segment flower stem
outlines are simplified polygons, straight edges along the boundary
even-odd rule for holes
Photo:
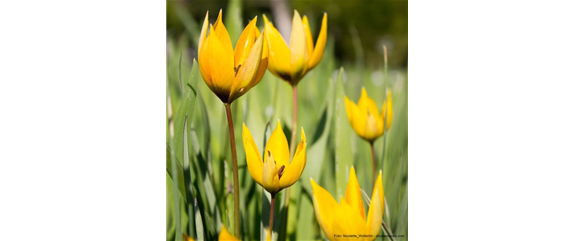
[[[372,180],[373,186],[375,186],[376,178],[376,172],[377,174],[376,167],[376,158],[374,146],[374,141],[371,141],[370,144],[371,148],[372,160]]]
[[[290,149],[290,158],[293,159],[295,148],[296,143],[297,117],[297,86],[293,86],[293,122],[291,138]]]
[[[240,226],[239,221],[240,217],[239,206],[239,185],[238,168],[236,151],[236,147],[234,130],[232,117],[231,112],[230,104],[225,104],[226,111],[229,129],[231,150],[232,152],[233,179],[233,185],[234,189],[233,193],[234,201],[234,234],[236,237],[240,237]]]
[[[269,239],[267,240],[272,240],[273,224],[275,204],[275,194],[271,194],[271,202],[270,209],[269,226]]]

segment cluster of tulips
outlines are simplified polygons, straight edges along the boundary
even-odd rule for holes
[[[290,145],[279,122],[268,140],[262,155],[245,123],[242,130],[242,139],[249,173],[255,181],[271,194],[270,220],[266,239],[271,239],[274,218],[273,213],[276,194],[285,189],[288,201],[289,187],[298,181],[306,166],[306,147],[307,143],[304,130],[301,126],[301,142],[295,146],[297,115],[297,83],[322,60],[327,38],[327,13],[323,15],[320,32],[314,43],[312,37],[307,16],[301,17],[295,9],[292,24],[289,46],[273,24],[263,15],[265,26],[263,32],[256,27],[257,17],[253,18],[245,28],[240,36],[234,50],[227,30],[222,21],[221,10],[215,24],[209,24],[209,12],[205,17],[199,39],[198,54],[198,61],[201,74],[206,84],[225,106],[229,128],[233,167],[234,223],[233,235],[222,225],[219,240],[238,240],[239,234],[239,188],[235,136],[230,106],[233,102],[259,83],[267,69],[276,76],[290,84],[293,90],[293,124]],[[384,196],[381,170],[377,176],[373,142],[390,128],[393,116],[391,95],[389,91],[380,113],[376,104],[363,88],[357,105],[345,97],[345,106],[350,124],[359,136],[370,143],[373,154],[373,178],[374,186],[368,211],[365,213],[360,187],[353,166],[350,170],[345,196],[338,202],[322,187],[311,178],[313,193],[313,202],[316,218],[327,238],[331,240],[347,239],[353,235],[358,235],[352,239],[373,240],[379,233],[383,222]],[[186,236],[186,240],[194,240]]]

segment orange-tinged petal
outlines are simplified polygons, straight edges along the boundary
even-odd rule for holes
[[[332,223],[333,234],[341,235],[341,237],[335,240],[348,240],[348,237],[343,237],[343,235],[359,235],[363,235],[367,234],[366,229],[365,220],[360,216],[359,212],[345,201],[341,200],[338,208],[334,212],[333,225]],[[354,241],[358,238],[353,238]]]
[[[366,226],[367,235],[372,235],[372,237],[376,237],[379,233],[381,229],[382,222],[383,216],[383,209],[381,203],[381,195],[376,188],[371,198],[371,202],[369,208],[367,219]]]
[[[228,31],[227,30],[222,21],[222,10],[220,10],[218,17],[216,21],[213,26],[215,30],[214,32],[210,32],[210,34],[213,33],[217,36],[223,47],[223,48],[228,55],[233,55],[233,49]]]
[[[365,220],[365,213],[362,199],[361,190],[357,178],[354,167],[352,165],[350,172],[345,195],[345,201],[359,213],[363,220]]]
[[[200,54],[200,52],[202,48],[202,45],[206,37],[207,32],[209,23],[208,15],[209,17],[209,12],[208,10],[204,19],[203,25],[201,31],[198,46],[198,57]]]
[[[278,170],[281,166],[277,164],[272,153],[267,151],[266,151],[265,155],[266,159],[263,165],[262,180],[263,184],[262,185],[269,193],[274,194],[281,190],[280,188],[279,181]]]
[[[246,155],[246,160],[249,172],[252,177],[258,184],[263,185],[262,178],[263,167],[263,163],[261,159],[261,155],[255,143],[250,131],[243,122],[243,129],[242,134],[243,144]]]
[[[313,193],[313,202],[315,214],[318,222],[320,226],[325,234],[330,240],[334,240],[334,236],[333,229],[332,225],[335,214],[335,210],[338,210],[339,205],[329,192],[319,185],[311,178],[310,180],[312,185]]]
[[[219,241],[224,241],[222,240],[229,241],[239,241],[239,239],[234,236],[230,233],[229,232],[225,227],[226,226],[222,226],[219,237]]]
[[[302,139],[298,146],[292,162],[285,168],[281,178],[280,179],[280,184],[281,188],[286,188],[294,184],[298,180],[302,173],[306,165],[306,139],[304,130],[301,127],[301,137]]]
[[[279,120],[277,126],[273,132],[270,137],[265,148],[265,156],[264,163],[267,162],[267,153],[269,150],[272,154],[279,168],[283,165],[288,166],[289,164],[289,148],[287,140],[281,126],[281,124]]]
[[[254,44],[249,54],[244,63],[240,67],[235,77],[231,90],[229,102],[231,102],[238,98],[244,94],[261,80],[261,78],[257,79],[261,65],[261,59],[263,50],[264,38],[263,36],[260,36]]]
[[[202,47],[199,58],[200,71],[204,80],[210,89],[225,103],[227,103],[235,75],[233,68],[233,56],[226,53],[226,51],[221,43],[214,33],[213,27],[210,25],[210,33],[206,40],[202,43]]]
[[[234,55],[234,66],[236,70],[239,65],[244,66],[244,62],[250,53],[252,48],[255,43],[257,39],[256,35],[257,35],[256,31],[257,27],[256,28],[257,17],[255,17],[245,28],[240,36],[235,48]]]
[[[390,127],[393,119],[394,112],[393,114],[393,106],[391,94],[390,90],[388,90],[387,93],[387,100],[384,101],[382,111],[382,115],[383,121],[386,115],[386,123],[387,125],[386,127],[387,131]],[[387,106],[388,108],[388,115],[387,112]]]
[[[313,51],[314,45],[310,28],[307,16],[303,16],[302,20],[303,26],[305,30],[306,42],[307,48],[307,52],[309,57],[312,55]]]
[[[286,81],[291,81],[291,56],[290,50],[280,34],[276,28],[270,23],[265,15],[263,15],[265,23],[265,29],[264,33],[268,46],[268,50],[269,58],[268,67],[271,72],[278,77]]]
[[[308,68],[309,70],[313,68],[318,65],[318,64],[321,60],[322,59],[326,43],[327,35],[327,13],[324,13],[324,15],[322,21],[321,29],[319,35],[315,44],[315,47],[313,53],[310,57],[309,59]]]
[[[304,27],[300,16],[297,10],[294,10],[294,16],[292,22],[292,28],[290,42],[291,60],[290,58],[291,66],[291,81],[297,82],[299,80],[305,75],[307,67],[308,56],[307,49],[305,28]]]

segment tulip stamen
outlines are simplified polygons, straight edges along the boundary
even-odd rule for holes
[[[282,176],[285,168],[285,165],[283,165],[279,168],[278,172],[279,180]]]
[[[234,67],[235,74],[236,76],[241,66],[241,64],[240,64],[236,67]]]

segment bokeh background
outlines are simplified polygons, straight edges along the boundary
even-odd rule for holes
[[[309,178],[313,178],[338,200],[344,194],[350,166],[355,166],[361,187],[366,193],[365,203],[372,193],[371,172],[371,156],[369,144],[354,133],[347,119],[344,104],[345,95],[356,102],[360,95],[361,87],[365,87],[378,106],[382,106],[387,88],[392,92],[395,116],[389,131],[375,142],[378,168],[383,170],[383,179],[386,204],[384,219],[398,240],[408,240],[408,222],[408,32],[407,1],[330,1],[326,0],[310,1],[240,1],[167,1],[166,51],[167,67],[167,95],[168,99],[166,121],[172,118],[174,122],[174,139],[170,138],[169,124],[166,128],[166,147],[167,222],[166,240],[178,240],[177,229],[198,239],[214,240],[223,225],[232,230],[232,188],[231,157],[224,106],[205,84],[194,62],[201,24],[208,10],[210,23],[215,22],[219,9],[223,10],[224,23],[230,33],[232,42],[237,40],[244,26],[257,15],[259,29],[263,29],[263,13],[273,22],[288,42],[293,9],[308,17],[315,41],[317,36],[323,11],[328,13],[328,33],[327,46],[321,63],[304,77],[298,85],[298,128],[303,127],[307,136],[307,165],[299,181],[291,187],[290,208],[285,210],[285,190],[277,198],[275,226],[279,240],[327,240],[316,221],[311,198],[312,193]],[[260,83],[233,103],[232,108],[235,127],[240,180],[242,240],[259,240],[263,238],[263,229],[268,223],[269,196],[252,179],[247,171],[241,136],[242,123],[246,123],[262,152],[264,141],[280,120],[288,140],[292,130],[292,97],[290,85],[267,72]],[[383,44],[388,48],[388,69],[385,70]],[[284,212],[289,212],[289,220],[279,218]],[[296,137],[298,143],[301,133],[299,129]]]

